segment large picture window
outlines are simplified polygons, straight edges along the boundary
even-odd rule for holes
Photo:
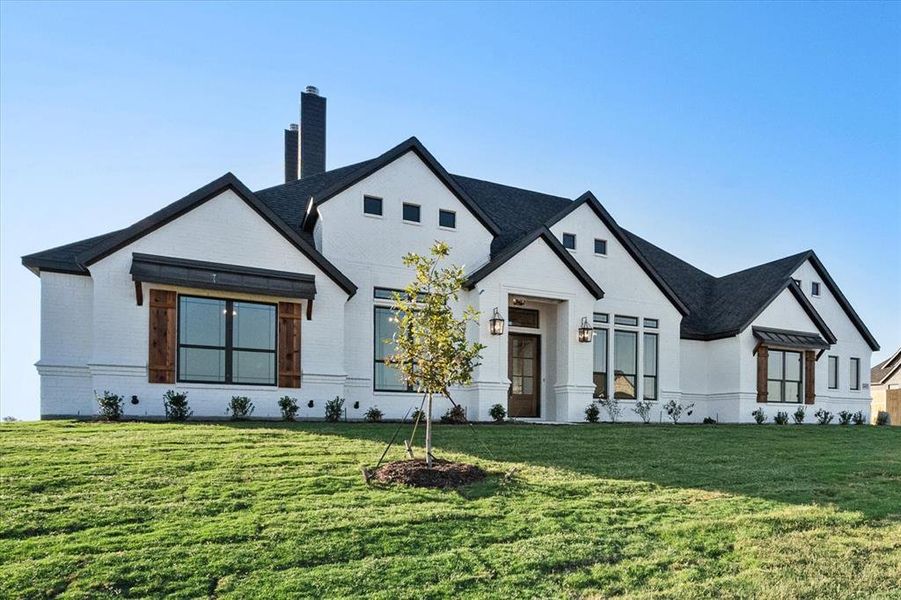
[[[637,357],[637,342],[638,336],[637,332],[616,330],[614,334],[614,397],[618,399],[636,399]]]
[[[767,370],[768,384],[767,389],[769,402],[801,403],[802,385],[802,353],[797,352],[774,350],[770,349],[768,355],[768,363]]]
[[[657,334],[645,333],[643,339],[643,398],[646,400],[657,400],[658,362],[658,338]]]
[[[178,382],[243,384],[250,385],[276,385],[276,305],[181,295],[179,299],[178,314]]]
[[[397,324],[392,320],[395,312],[392,308],[381,306],[374,307],[375,314],[374,337],[374,391],[397,391],[401,392],[412,391],[405,383],[399,371],[385,363],[385,358],[392,355],[396,352],[396,346],[392,341],[397,329]]]
[[[593,379],[595,387],[594,397],[599,398],[607,398],[608,348],[608,331],[605,329],[596,329],[593,342],[594,346],[593,373]]]

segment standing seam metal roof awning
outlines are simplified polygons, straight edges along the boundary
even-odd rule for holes
[[[242,266],[152,255],[134,253],[130,272],[134,281],[139,282],[168,284],[196,288],[238,292],[262,295],[310,299],[314,299],[316,292],[314,275],[263,269]]]
[[[802,332],[761,327],[753,327],[752,330],[754,336],[761,342],[769,346],[778,346],[804,350],[819,349],[827,349],[831,346],[817,333]]]

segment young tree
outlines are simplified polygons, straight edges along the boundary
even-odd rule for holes
[[[450,248],[445,242],[435,241],[427,257],[410,252],[403,257],[403,264],[414,269],[415,277],[402,294],[396,292],[393,299],[397,329],[392,341],[397,349],[393,355],[386,357],[386,363],[398,369],[407,385],[425,395],[427,400],[426,421],[426,459],[428,468],[432,466],[431,441],[433,396],[442,395],[450,399],[448,391],[451,386],[470,384],[472,372],[485,346],[477,342],[469,343],[466,338],[466,329],[468,322],[478,322],[479,312],[469,305],[465,308],[459,318],[453,314],[452,304],[457,303],[465,277],[463,268],[453,265],[439,268],[439,262],[448,257]]]

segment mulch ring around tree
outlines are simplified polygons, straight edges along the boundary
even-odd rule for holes
[[[381,483],[397,483],[417,487],[440,488],[454,488],[463,486],[483,480],[486,476],[486,472],[475,465],[433,459],[432,468],[427,468],[425,459],[414,459],[398,461],[386,464],[371,473],[370,481],[375,481]]]

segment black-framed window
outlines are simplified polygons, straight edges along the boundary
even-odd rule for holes
[[[403,221],[419,223],[421,220],[421,208],[419,205],[408,203],[403,203],[402,212]]]
[[[373,385],[374,391],[408,392],[413,390],[404,381],[399,370],[385,364],[385,357],[393,355],[396,351],[396,346],[393,342],[398,327],[395,317],[395,312],[392,308],[383,306],[374,306],[374,380]]]
[[[627,331],[615,330],[614,335],[614,398],[621,399],[635,399],[637,395],[636,390],[637,367],[638,353],[637,347],[638,335],[636,331]]]
[[[511,326],[529,328],[539,328],[539,311],[534,309],[518,308],[510,307],[508,310],[508,317]]]
[[[811,281],[811,295],[815,297],[819,297],[820,295],[820,282],[815,281]]]
[[[659,327],[659,323],[658,319],[645,318],[643,322],[645,328],[657,329]]]
[[[860,390],[860,358],[850,358],[850,390]]]
[[[456,228],[456,213],[453,211],[441,209],[439,211],[439,226],[442,227],[454,229]]]
[[[657,400],[658,390],[658,357],[659,353],[658,344],[658,335],[654,333],[643,333],[643,398],[646,400]]]
[[[602,255],[607,255],[607,241],[602,239],[594,239],[594,250],[595,254]]]
[[[624,326],[633,326],[637,327],[639,322],[638,317],[621,315],[614,315],[614,324]]]
[[[178,309],[178,369],[177,378],[179,382],[218,383],[251,385],[276,385],[276,348],[277,322],[276,305],[224,299],[180,295]]]
[[[378,197],[364,195],[363,200],[363,210],[364,214],[378,216],[383,216],[383,199]]]
[[[768,379],[768,402],[800,403],[802,390],[802,360],[803,354],[799,352],[775,350],[771,349],[768,353],[767,375]]]
[[[839,356],[830,355],[828,358],[828,389],[838,389],[839,385]]]
[[[593,321],[597,323],[609,323],[609,314],[607,313],[593,312]]]
[[[593,358],[593,381],[595,386],[594,397],[599,398],[607,398],[607,392],[608,354],[608,329],[595,329],[593,344],[594,357]]]
[[[571,250],[575,250],[576,246],[576,235],[571,233],[562,233],[562,245],[566,248]]]

